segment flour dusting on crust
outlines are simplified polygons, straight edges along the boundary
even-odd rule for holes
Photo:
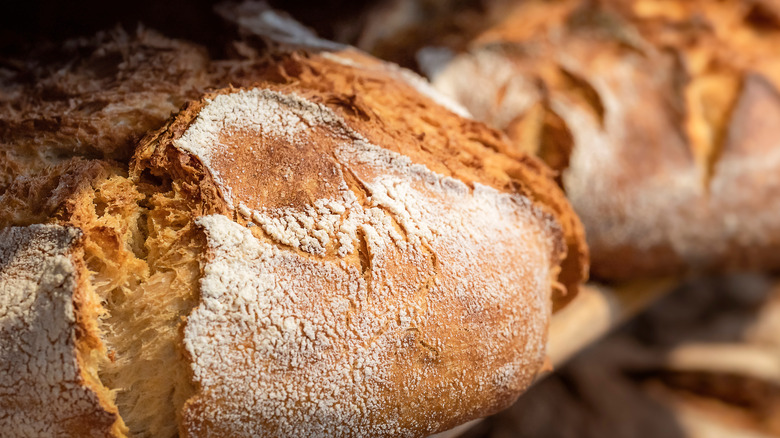
[[[232,436],[419,436],[453,426],[453,418],[472,417],[492,408],[470,401],[479,394],[496,393],[495,404],[506,403],[501,397],[513,397],[530,383],[543,360],[551,302],[550,295],[555,235],[560,235],[559,225],[524,197],[440,175],[404,156],[368,142],[325,106],[269,90],[238,91],[212,100],[175,145],[198,156],[212,175],[222,175],[222,193],[230,193],[240,215],[263,228],[262,234],[220,215],[200,217],[196,223],[207,232],[209,255],[201,285],[201,303],[186,322],[185,347],[190,356],[198,393],[184,406],[185,430],[194,437],[217,433]],[[321,168],[315,186],[284,169],[266,167],[258,178],[271,173],[279,176],[277,191],[284,194],[303,184],[320,199],[295,198],[282,202],[272,195],[264,202],[240,186],[252,183],[252,176],[241,178],[243,168],[267,165],[268,156],[249,153],[231,160],[238,139],[246,146],[253,135],[268,148],[302,154],[311,173]],[[423,411],[428,416],[423,425],[416,421]],[[280,167],[291,165],[275,155]]]
[[[36,437],[90,436],[108,436],[118,415],[106,411],[95,393],[86,386],[78,363],[76,339],[77,324],[73,298],[77,292],[77,269],[70,254],[80,234],[77,229],[50,225],[33,225],[28,227],[13,227],[0,230],[0,346],[0,427],[3,436]]]
[[[480,50],[455,57],[433,80],[433,86],[436,91],[462,105],[478,120],[488,123],[496,128],[504,130],[520,115],[528,110],[543,98],[537,84],[520,70],[518,66],[502,52],[490,50]]]

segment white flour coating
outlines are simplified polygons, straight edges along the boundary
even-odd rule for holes
[[[213,156],[226,153],[226,146],[219,143],[220,134],[237,130],[250,131],[259,137],[283,139],[288,142],[307,146],[306,130],[314,126],[326,126],[331,134],[339,141],[352,141],[351,137],[362,138],[347,127],[345,122],[324,105],[314,103],[294,95],[287,95],[268,90],[253,89],[248,91],[218,96],[203,109],[182,137],[174,141],[174,146],[197,156],[209,170],[219,185],[225,199],[233,206],[233,190],[220,177],[220,171],[212,162]],[[340,257],[353,252],[358,225],[364,219],[354,214],[357,198],[342,179],[337,189],[337,196],[318,200],[300,211],[290,208],[252,210],[243,203],[239,201],[238,212],[258,225],[270,236],[278,242],[313,254],[324,255],[330,244]]]
[[[96,394],[84,386],[77,362],[75,340],[76,323],[73,300],[76,289],[76,269],[68,253],[81,232],[76,229],[50,225],[33,225],[28,227],[14,227],[0,230],[0,333],[0,429],[3,436],[26,437],[49,437],[70,436],[71,427],[92,423],[95,436],[105,432],[113,422],[101,410]],[[100,419],[104,429],[100,430]]]
[[[185,348],[191,356],[195,380],[200,390],[186,408],[195,422],[189,425],[192,436],[202,436],[213,423],[232,436],[414,436],[420,432],[403,420],[421,413],[396,401],[410,397],[418,402],[445,399],[453,415],[466,415],[473,407],[459,397],[464,393],[516,392],[529,384],[544,355],[546,328],[550,313],[551,236],[560,232],[556,223],[521,196],[508,194],[477,184],[472,188],[458,180],[442,176],[404,156],[373,145],[338,121],[328,108],[316,107],[331,114],[316,116],[340,142],[334,152],[317,159],[335,159],[344,173],[351,172],[367,191],[368,200],[361,202],[344,180],[339,183],[341,199],[323,199],[300,208],[284,207],[280,211],[239,210],[265,229],[271,241],[254,238],[249,230],[222,216],[204,216],[196,222],[206,230],[210,255],[201,284],[201,301],[185,326]],[[268,108],[255,97],[289,103],[292,112],[309,104],[293,94],[282,100],[275,93],[252,90],[250,100],[239,97],[223,101]],[[302,257],[281,244],[318,254],[334,237],[340,239],[334,258]],[[478,370],[462,362],[456,370],[447,360],[466,349],[481,362]],[[340,258],[354,252],[360,244],[367,249],[367,260],[358,264]],[[288,127],[277,133],[265,126],[257,129],[258,135],[288,135]],[[218,110],[227,116],[250,111],[221,106]],[[429,427],[448,419],[432,411]],[[189,148],[208,156],[218,152],[219,144],[212,150]],[[475,337],[475,343],[464,346],[455,340]],[[247,117],[248,123],[255,124],[258,116]]]
[[[278,242],[313,254],[324,255],[330,245],[334,247],[338,256],[344,256],[354,252],[354,244],[359,225],[366,220],[366,214],[359,205],[353,192],[348,187],[342,180],[339,189],[341,197],[337,199],[321,199],[301,211],[293,208],[282,208],[270,213],[252,212],[250,217],[263,228],[269,236]],[[396,232],[393,236],[397,239],[402,237]]]
[[[411,86],[418,92],[432,100],[436,103],[457,115],[465,118],[472,119],[472,116],[466,108],[455,100],[447,95],[442,93],[432,86],[429,81],[410,70],[388,62],[380,62],[379,64],[384,71],[392,73],[395,77]],[[320,56],[343,65],[363,69],[372,68],[373,66],[356,62],[352,59],[342,56],[337,52],[321,52]]]

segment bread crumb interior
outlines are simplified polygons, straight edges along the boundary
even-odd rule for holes
[[[194,229],[185,202],[167,183],[159,184],[135,183],[125,176],[115,175],[94,184],[94,191],[83,193],[72,221],[85,232],[85,261],[92,274],[93,289],[104,308],[98,322],[105,350],[93,364],[102,383],[111,390],[120,414],[128,429],[127,436],[164,438],[178,436],[178,415],[181,407],[193,392],[189,371],[181,345],[181,326],[198,301],[199,257],[204,251],[205,241]]]

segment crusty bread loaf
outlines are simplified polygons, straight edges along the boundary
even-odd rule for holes
[[[780,122],[780,63],[775,51],[780,38],[777,10],[769,2],[647,1],[594,1],[524,1],[505,22],[479,37],[472,51],[453,61],[435,80],[437,87],[463,104],[477,117],[510,134],[521,151],[535,153],[560,172],[563,187],[584,222],[593,257],[593,277],[612,280],[680,273],[687,270],[748,269],[777,269],[780,265],[780,222],[775,213],[780,207],[780,153],[773,127]]]
[[[188,103],[177,115],[140,143],[129,166],[122,153],[60,153],[56,160],[22,167],[0,193],[15,204],[0,211],[0,229],[24,235],[37,233],[40,227],[8,228],[42,221],[59,225],[53,229],[82,235],[37,258],[44,264],[67,252],[82,277],[61,294],[74,310],[49,317],[89,342],[88,348],[64,344],[83,380],[54,374],[44,384],[62,392],[58,403],[85,394],[92,404],[75,425],[52,430],[60,411],[19,421],[8,413],[22,402],[0,393],[0,420],[10,433],[58,436],[424,436],[508,406],[530,383],[544,361],[547,324],[552,308],[570,300],[586,273],[587,255],[579,222],[544,166],[531,157],[511,158],[497,151],[507,149],[503,135],[467,118],[414,75],[351,50],[337,52],[295,51],[256,59],[206,64],[207,85],[231,83],[244,88],[226,88]],[[5,255],[0,270],[4,274],[24,256],[0,239]],[[46,324],[27,324],[39,341],[46,333]],[[46,303],[47,291],[41,286],[31,296]],[[100,126],[89,142],[103,138]],[[104,151],[120,151],[115,140]],[[170,98],[186,94],[172,87]],[[10,139],[6,150],[20,151]],[[23,196],[40,190],[49,196]]]
[[[110,400],[108,390],[99,382],[94,354],[101,344],[96,322],[101,305],[94,301],[87,270],[82,259],[81,233],[78,229],[53,225],[33,225],[28,227],[12,227],[0,229],[0,319],[2,326],[0,333],[0,428],[4,436],[27,437],[52,436],[95,437],[116,435],[122,426],[116,407]]]
[[[206,231],[209,257],[201,285],[201,303],[186,322],[184,344],[192,361],[197,392],[184,406],[183,429],[194,435],[252,436],[259,431],[272,436],[423,436],[499,409],[529,384],[534,374],[526,371],[540,366],[546,320],[550,275],[555,276],[564,253],[545,242],[556,233],[555,210],[536,206],[511,187],[507,167],[521,167],[485,147],[479,140],[493,140],[493,134],[418,96],[416,89],[394,77],[399,73],[360,56],[294,56],[276,61],[280,71],[298,72],[289,83],[224,92],[192,105],[155,137],[150,138],[137,152],[134,173],[148,169],[155,178],[171,177],[187,198],[199,199],[201,213],[229,214],[203,217],[196,222]],[[549,273],[529,282],[528,274],[540,269]],[[349,78],[349,94],[342,91],[337,81]],[[464,166],[462,153],[481,165]],[[531,235],[548,236],[534,244]],[[436,119],[418,115],[435,111]],[[268,370],[284,370],[284,378]],[[383,93],[390,85],[395,94]]]

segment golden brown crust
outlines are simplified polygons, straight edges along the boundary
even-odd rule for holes
[[[259,83],[274,84],[274,89],[294,92],[317,103],[322,103],[342,117],[353,128],[359,126],[362,134],[372,143],[386,145],[391,150],[401,153],[441,174],[457,178],[467,183],[477,181],[504,192],[519,192],[535,201],[538,206],[557,218],[563,229],[567,247],[559,282],[564,286],[555,292],[556,309],[575,297],[577,286],[587,278],[589,256],[581,223],[567,201],[552,181],[549,169],[535,159],[525,154],[515,154],[514,159],[508,159],[505,154],[510,148],[504,136],[480,123],[458,116],[459,108],[450,108],[438,96],[428,97],[428,84],[411,73],[347,48],[340,52],[325,52],[318,54],[293,53],[273,58],[234,64],[224,72],[217,68],[214,83],[229,83],[236,86],[252,86]],[[190,104],[170,128],[163,128],[171,138],[186,128],[199,109],[198,104]],[[154,160],[161,160],[151,167],[163,168],[164,161],[176,169],[180,165],[157,151]],[[153,151],[142,148],[140,153],[147,157]],[[216,193],[213,187],[204,192]]]
[[[773,269],[779,267],[780,224],[766,212],[777,210],[777,147],[765,127],[779,122],[778,65],[772,47],[780,33],[771,11],[759,2],[709,2],[607,1],[591,3],[573,0],[561,2],[532,1],[524,3],[504,23],[485,33],[474,44],[474,50],[458,59],[436,81],[440,89],[457,97],[478,117],[508,132],[519,144],[518,149],[535,151],[562,174],[562,184],[584,223],[592,253],[594,277],[613,280],[722,268]],[[529,138],[537,145],[526,146]]]
[[[201,302],[187,321],[184,341],[192,363],[197,393],[184,407],[183,430],[188,436],[321,435],[423,436],[496,411],[510,403],[530,382],[542,363],[551,292],[557,278],[573,289],[582,279],[586,261],[578,222],[547,171],[536,159],[512,160],[496,151],[506,147],[502,136],[439,105],[401,72],[355,52],[318,54],[299,52],[256,64],[247,78],[256,88],[221,90],[189,105],[162,129],[142,141],[130,171],[137,178],[172,177],[174,187],[194,201],[198,222],[209,238],[209,257],[201,284]],[[568,248],[573,262],[559,275]],[[577,243],[567,248],[566,237]]]

